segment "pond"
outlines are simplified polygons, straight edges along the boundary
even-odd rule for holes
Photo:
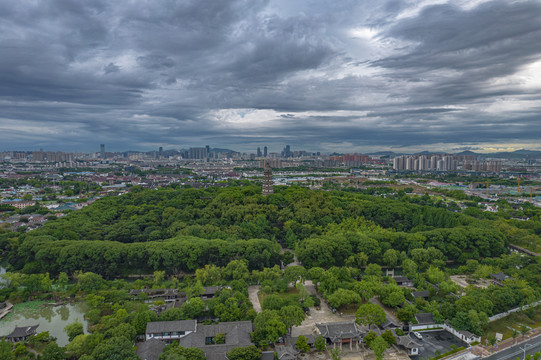
[[[47,302],[39,301],[31,301],[15,305],[10,313],[0,321],[0,336],[5,336],[12,332],[15,327],[40,324],[36,332],[49,331],[50,335],[56,337],[59,346],[64,346],[68,344],[68,338],[64,330],[65,326],[76,321],[80,322],[84,325],[85,333],[87,332],[87,322],[84,318],[84,314],[88,309],[87,305],[83,302],[77,302],[59,306],[47,305]]]

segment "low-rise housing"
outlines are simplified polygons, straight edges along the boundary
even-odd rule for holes
[[[157,348],[162,345],[155,340],[165,343],[171,343],[178,340],[179,345],[185,347],[195,347],[201,349],[205,354],[207,360],[226,360],[226,354],[232,349],[236,347],[245,347],[254,344],[251,342],[250,333],[254,330],[251,321],[224,322],[219,324],[205,325],[197,324],[196,320],[183,320],[179,321],[170,321],[148,322],[145,337],[146,341],[138,347],[138,351],[148,355],[147,360],[154,360],[149,354],[151,348]]]
[[[393,278],[398,286],[403,287],[413,287],[414,285],[414,281],[404,276],[397,276]]]
[[[402,336],[397,336],[396,339],[396,344],[399,346],[403,347],[406,351],[408,355],[417,355],[419,354],[419,350],[422,346],[423,345],[419,343],[413,339],[409,335],[406,335]]]
[[[511,279],[511,277],[502,272],[497,272],[499,273],[491,274],[490,274],[492,278],[493,283],[499,286],[503,286],[503,282],[506,280]]]

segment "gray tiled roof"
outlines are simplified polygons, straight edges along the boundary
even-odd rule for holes
[[[25,337],[32,335],[36,333],[36,329],[38,328],[39,324],[37,325],[29,326],[17,327],[8,335],[6,337],[18,338]]]
[[[430,292],[427,290],[423,291],[420,291],[412,292],[412,296],[415,298],[426,298],[430,296]]]
[[[298,351],[292,347],[290,346],[286,346],[280,345],[275,347],[276,352],[279,360],[295,360],[297,357]]]
[[[499,273],[491,274],[491,276],[495,279],[501,281],[503,281],[510,278],[511,277],[501,272],[497,272]]]
[[[207,360],[221,360],[226,359],[225,354],[232,349],[236,347],[244,347],[252,345],[250,334],[253,330],[253,326],[251,321],[237,321],[235,322],[226,322],[210,325],[198,325],[196,332],[187,335],[179,340],[179,345],[186,347],[196,347],[204,351]],[[226,334],[225,340],[225,344],[206,345],[205,341],[207,337],[213,337],[221,333]]]
[[[414,315],[418,323],[421,324],[430,324],[434,323],[433,316],[433,314],[431,313],[419,313]]]
[[[204,287],[204,291],[203,291],[202,295],[213,295],[225,288],[231,288],[228,286],[210,286],[208,287]]]
[[[382,326],[381,327],[385,329],[392,328],[400,327],[401,326],[400,323],[395,321],[386,314],[386,319],[384,323],[380,325]]]
[[[274,351],[263,351],[262,354],[261,360],[274,360]]]
[[[159,357],[166,345],[163,341],[153,338],[138,345],[137,350],[137,355],[143,360],[158,360]]]
[[[397,344],[409,349],[422,347],[422,344],[420,344],[413,340],[410,336],[406,335],[405,336],[401,336],[397,337]]]
[[[303,336],[307,338],[307,344],[314,344],[316,339],[316,335],[310,334],[302,334],[298,336]],[[290,340],[290,344],[292,345],[296,345],[296,340],[297,342],[298,337],[291,337]]]
[[[330,339],[334,342],[343,339],[355,339],[360,340],[360,336],[362,332],[361,328],[353,321],[347,322],[332,322],[317,324],[316,325],[322,336]]]
[[[463,335],[467,338],[475,337],[476,335],[466,330],[459,330],[459,333]]]
[[[178,321],[163,321],[149,322],[147,323],[146,332],[147,334],[156,333],[168,332],[181,331],[196,331],[196,320],[180,320]]]

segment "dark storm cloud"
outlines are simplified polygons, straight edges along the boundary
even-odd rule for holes
[[[503,0],[484,3],[470,10],[463,10],[452,3],[425,7],[416,17],[401,20],[384,32],[384,36],[405,41],[413,44],[402,54],[374,61],[374,65],[396,70],[392,76],[410,79],[427,78],[432,80],[426,92],[422,92],[419,97],[421,102],[426,98],[440,103],[450,97],[459,101],[470,101],[476,98],[488,97],[507,94],[508,89],[498,94],[486,84],[487,80],[515,73],[519,68],[539,59],[541,54],[541,1],[512,2]],[[445,71],[451,72],[452,76],[445,76]]]
[[[342,143],[355,149],[368,146],[427,146],[433,144],[471,144],[531,141],[541,136],[535,121],[541,103],[539,82],[525,85],[514,75],[541,57],[541,4],[537,1],[488,1],[474,7],[465,0],[419,8],[418,1],[396,0],[337,1],[237,0],[88,1],[58,0],[42,2],[8,0],[0,3],[0,118],[1,148],[65,147],[90,151],[103,141],[113,150],[155,147],[164,144],[182,147],[206,144],[250,150],[255,143],[280,149],[287,141],[315,150]]]

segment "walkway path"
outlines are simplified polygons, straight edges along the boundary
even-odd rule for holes
[[[1,310],[0,313],[0,319],[1,319],[8,314],[11,310],[13,306],[9,301],[6,301],[6,307]]]
[[[259,299],[257,295],[260,289],[259,285],[253,285],[248,287],[249,298],[253,305],[255,311],[259,313],[262,312],[262,308]]]
[[[378,297],[373,297],[368,301],[379,306],[384,310],[388,317],[392,319],[394,321],[400,324],[401,322],[392,311],[391,311],[384,305],[381,302]]]

